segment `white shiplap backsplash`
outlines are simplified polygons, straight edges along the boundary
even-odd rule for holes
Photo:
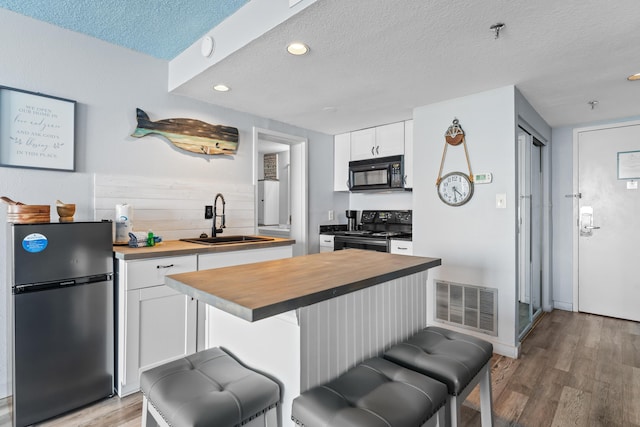
[[[94,220],[115,220],[115,205],[126,203],[133,207],[132,222],[134,231],[146,232],[151,230],[165,240],[172,240],[183,238],[197,237],[203,232],[211,235],[212,219],[204,219],[205,205],[213,205],[216,193],[222,193],[226,202],[226,222],[225,235],[248,234],[255,234],[255,220],[254,185],[242,184],[133,176],[95,174],[94,183]],[[218,213],[221,213],[222,203],[218,202]]]

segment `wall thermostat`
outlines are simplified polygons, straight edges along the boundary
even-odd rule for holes
[[[472,175],[474,176],[474,183],[477,184],[487,184],[492,182],[492,174],[490,173],[480,173]]]

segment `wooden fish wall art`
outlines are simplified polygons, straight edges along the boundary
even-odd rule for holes
[[[210,155],[229,154],[236,154],[239,136],[238,128],[220,125],[213,125],[199,120],[179,118],[151,121],[148,115],[141,108],[136,108],[137,126],[132,136],[139,138],[152,134],[163,136],[178,148],[194,153]]]

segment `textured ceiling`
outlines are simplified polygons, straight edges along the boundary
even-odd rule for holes
[[[640,115],[640,81],[628,82],[625,77],[640,72],[640,0],[619,0],[613,3],[596,0],[463,0],[459,1],[441,0],[320,0],[282,24],[184,84],[176,92],[223,106],[334,134],[412,117],[412,108],[514,84],[544,119],[553,127]],[[298,58],[285,54],[281,47],[294,37],[305,41],[312,47],[309,55]],[[209,89],[220,80],[233,87],[232,91],[220,94]],[[489,28],[498,21],[506,24],[498,40]],[[594,99],[600,102],[593,111],[587,102]]]
[[[248,0],[89,0],[0,0],[0,7],[71,30],[82,33],[162,59],[172,59],[199,38],[245,4]]]
[[[413,108],[514,84],[538,112],[553,127],[594,122],[640,115],[640,82],[627,82],[626,76],[640,72],[639,0],[602,1],[598,0],[399,0],[318,0],[299,13],[204,70],[193,73],[193,77],[177,86],[173,93],[306,128],[333,134],[410,118]],[[269,6],[273,0],[231,1],[194,0],[168,1],[57,1],[0,0],[0,6],[163,58],[173,58],[185,46],[195,42],[225,16],[244,5],[243,10]],[[293,39],[305,41],[312,49],[305,57],[291,57],[282,48]],[[497,40],[488,28],[499,21],[507,24]],[[215,93],[210,87],[222,81],[233,88],[227,93]],[[241,32],[249,26],[240,24],[218,26],[219,30]],[[192,24],[206,14],[207,24]],[[594,110],[588,103],[592,100],[600,101]],[[171,64],[184,59],[180,54]]]

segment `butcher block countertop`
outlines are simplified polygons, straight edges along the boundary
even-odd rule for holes
[[[175,240],[162,242],[152,247],[133,248],[126,246],[113,246],[114,255],[117,259],[128,260],[152,258],[171,256],[225,252],[293,245],[296,240],[274,237],[273,240],[230,244],[206,245]]]
[[[359,290],[429,269],[441,265],[441,259],[400,255],[355,249],[350,249],[269,261],[165,276],[165,284],[176,290],[243,319],[252,322]]]

